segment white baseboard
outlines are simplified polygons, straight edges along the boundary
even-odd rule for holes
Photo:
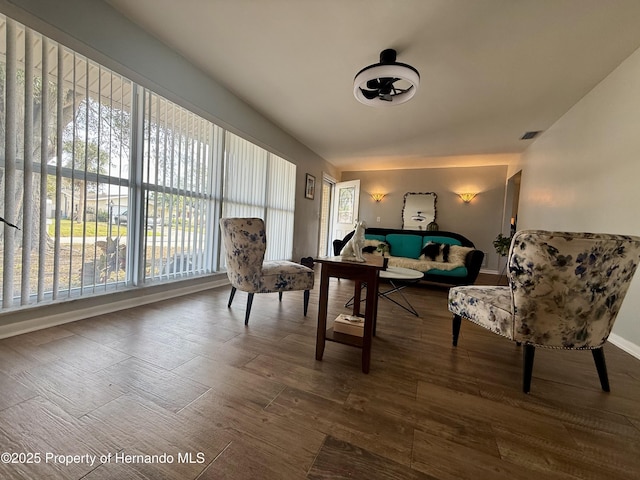
[[[640,346],[633,343],[617,335],[612,333],[608,338],[609,342],[623,350],[636,358],[640,359]]]
[[[62,313],[51,315],[43,316],[10,324],[0,326],[0,339],[31,332],[72,322],[99,315],[110,313],[121,310],[181,296],[229,284],[228,278],[225,278],[206,283],[177,288],[167,291],[142,295],[138,297],[113,302],[92,307],[77,309]]]
[[[497,275],[499,275],[499,273],[497,270],[487,269],[483,269],[485,268],[481,269],[480,269],[479,273]]]

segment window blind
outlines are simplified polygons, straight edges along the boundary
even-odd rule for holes
[[[0,101],[4,107],[0,120],[0,214],[21,230],[4,225],[0,230],[1,309],[92,295],[189,276],[210,274],[220,269],[218,219],[222,216],[257,216],[265,219],[268,235],[267,259],[290,259],[292,254],[296,169],[295,165],[232,133],[80,54],[0,14],[0,64]]]

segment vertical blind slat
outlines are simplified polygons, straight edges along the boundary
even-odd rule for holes
[[[3,217],[9,222],[15,224],[16,207],[15,203],[16,167],[16,159],[17,111],[17,93],[16,38],[16,26],[13,20],[7,19],[6,26],[6,73],[5,130],[6,134],[5,143],[5,188]],[[3,282],[3,308],[11,307],[13,303],[14,291],[14,276],[15,234],[13,228],[4,223]]]
[[[46,37],[42,39],[41,104],[41,114],[40,155],[40,193],[39,242],[37,302],[43,302],[45,294],[45,278],[47,254],[47,216],[48,212],[47,203],[47,181],[48,177],[47,170],[49,127],[49,80],[48,76],[49,70],[49,42]]]
[[[34,127],[33,122],[33,97],[34,93],[33,50],[33,34],[28,28],[25,33],[25,40],[24,49],[25,53],[24,66],[24,80],[25,84],[24,99],[24,145],[23,149],[24,161],[23,190],[23,221],[22,244],[22,268],[20,305],[28,305],[30,287],[33,222],[33,138]]]

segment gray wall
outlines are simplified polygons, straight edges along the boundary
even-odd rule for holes
[[[305,173],[311,173],[321,180],[323,170],[336,177],[340,174],[337,169],[240,100],[193,65],[132,23],[101,0],[0,0],[0,11],[26,25],[122,74],[223,127],[279,155],[297,165],[296,213],[294,227],[294,258],[317,254],[320,194],[312,201],[304,198]]]
[[[499,271],[499,259],[491,243],[502,230],[503,210],[507,170],[506,166],[443,168],[373,171],[348,171],[342,173],[341,181],[360,179],[361,183],[360,206],[360,219],[365,220],[370,227],[402,228],[402,211],[404,194],[408,192],[435,192],[437,196],[437,221],[440,229],[459,233],[470,239],[477,247],[485,252],[486,258],[485,269]],[[468,204],[463,203],[457,193],[478,192],[477,196]],[[388,194],[381,202],[376,203],[369,194],[380,192]]]
[[[532,144],[523,155],[521,164],[513,165],[511,171],[522,169],[522,181],[518,228],[640,235],[640,222],[638,218],[640,166],[640,98],[638,87],[640,83],[640,50],[637,50]],[[640,358],[640,322],[637,317],[640,306],[640,273],[636,273],[613,329],[612,342]]]

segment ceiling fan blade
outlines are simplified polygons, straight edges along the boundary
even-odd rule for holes
[[[392,91],[393,95],[397,95],[405,93],[411,90],[414,86],[412,85],[411,84],[408,88],[404,89],[400,88],[392,87]]]
[[[391,87],[395,82],[399,80],[399,78],[393,77],[384,77],[377,80],[380,82],[380,87]]]
[[[362,93],[365,98],[370,100],[375,98],[378,97],[379,91],[377,90],[368,90],[360,88],[360,89]]]
[[[380,88],[380,83],[378,79],[371,79],[366,82],[366,87],[369,89],[374,90]]]

